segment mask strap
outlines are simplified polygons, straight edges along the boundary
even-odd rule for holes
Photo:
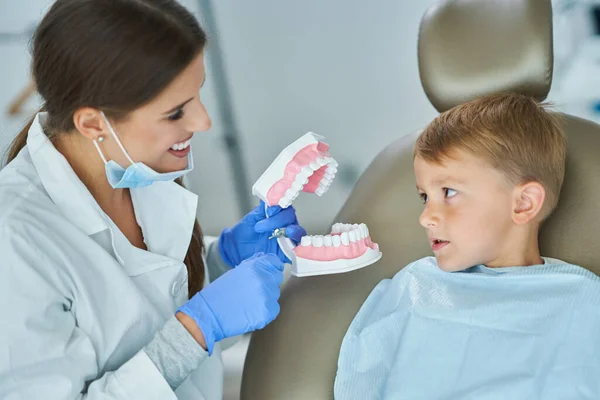
[[[132,165],[136,165],[135,164],[128,154],[118,137],[112,127],[110,123],[103,112],[101,112],[102,115],[111,133],[122,151]],[[97,148],[99,148],[99,147],[96,142],[94,142]],[[104,159],[104,156],[101,157]]]
[[[93,142],[100,156],[105,164],[107,164],[107,160],[103,154],[103,153],[100,148],[97,142],[97,140],[94,140]]]

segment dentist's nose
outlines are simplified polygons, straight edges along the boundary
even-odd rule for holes
[[[207,131],[212,127],[212,122],[210,117],[204,105],[200,99],[194,102],[195,107],[192,114],[191,125],[188,129],[191,132],[202,132]]]

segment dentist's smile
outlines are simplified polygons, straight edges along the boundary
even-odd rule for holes
[[[190,138],[182,142],[174,144],[169,150],[169,153],[177,157],[182,158],[186,157],[188,154],[191,148],[191,136]]]

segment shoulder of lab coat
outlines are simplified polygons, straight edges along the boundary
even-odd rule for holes
[[[50,400],[82,398],[95,399],[108,397],[118,399],[176,399],[175,395],[154,364],[142,350],[118,368],[96,379],[99,373],[96,350],[88,335],[78,327],[71,309],[79,293],[66,265],[75,265],[86,258],[80,256],[87,251],[81,246],[85,241],[61,242],[57,233],[65,225],[31,168],[16,168],[12,165],[0,171],[0,253],[2,257],[0,269],[0,343],[5,344],[0,350],[0,398],[42,398]],[[78,267],[86,268],[82,261]],[[80,237],[88,239],[82,232]],[[86,388],[86,395],[80,394]]]

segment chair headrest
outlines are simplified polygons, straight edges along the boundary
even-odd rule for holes
[[[553,69],[552,11],[551,0],[447,0],[432,6],[425,14],[421,22],[418,44],[418,55],[421,83],[431,103],[440,112],[487,94],[511,91],[535,97],[540,101],[545,99],[550,89]]]

